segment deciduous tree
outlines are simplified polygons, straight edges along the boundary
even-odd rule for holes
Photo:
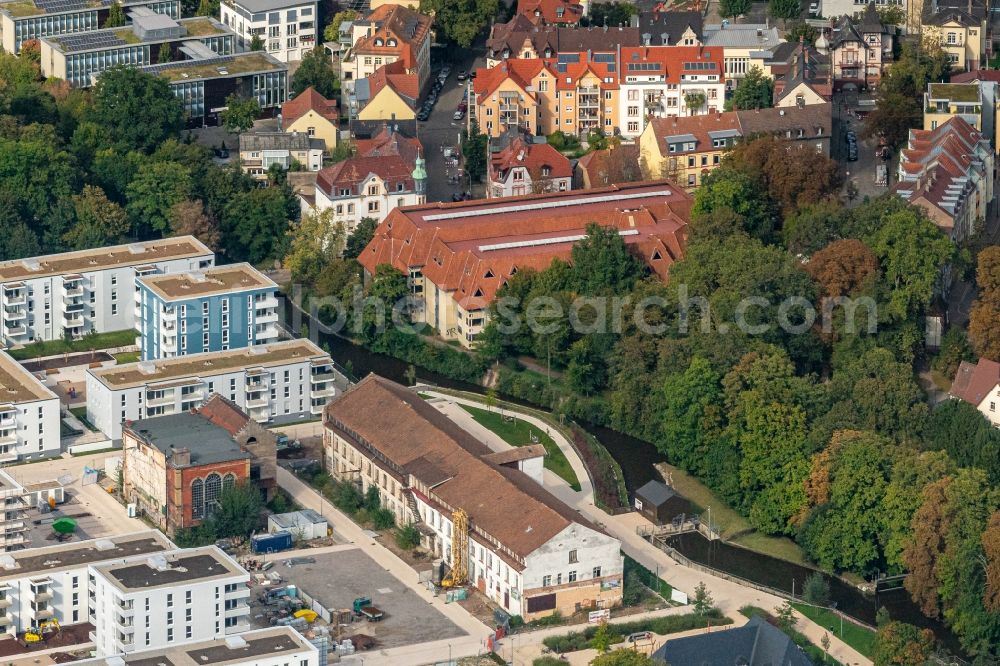
[[[187,200],[191,195],[193,184],[189,170],[182,165],[175,162],[161,162],[155,161],[145,165],[139,172],[126,189],[127,209],[135,229],[144,234],[151,232],[163,233],[170,228],[172,207],[176,204]]]
[[[801,13],[801,6],[799,0],[769,0],[768,5],[768,13],[772,18],[781,19],[791,19],[798,18]]]
[[[595,223],[586,226],[586,237],[573,245],[571,252],[575,288],[581,293],[591,295],[610,291],[614,293],[621,294],[631,289],[637,279],[643,276],[645,269],[644,265],[630,253],[617,229],[613,226],[603,227]]]
[[[233,93],[226,97],[226,108],[222,114],[223,124],[228,131],[235,133],[242,133],[252,128],[260,113],[260,106],[257,98],[243,97]]]
[[[346,234],[343,223],[334,221],[334,209],[328,208],[320,212],[314,212],[304,215],[299,224],[290,232],[291,240],[288,253],[284,259],[285,266],[290,270],[293,281],[303,283],[311,286],[315,284],[320,274],[334,263],[339,260],[345,244]]]
[[[150,153],[167,138],[177,136],[183,124],[183,102],[174,95],[165,78],[143,72],[135,68],[122,66],[113,68],[102,73],[93,89],[93,107],[90,115],[93,122],[104,128],[122,152],[135,149]]]
[[[121,4],[118,0],[113,0],[109,8],[108,14],[103,26],[105,28],[111,28],[123,26],[126,24],[126,17]]]
[[[359,13],[351,9],[347,9],[338,12],[333,16],[330,22],[324,29],[324,39],[328,42],[339,42],[339,31],[341,24],[347,21],[353,21],[359,17]]]
[[[815,280],[823,296],[832,297],[844,296],[854,294],[871,283],[878,269],[878,260],[872,251],[860,241],[855,239],[846,239],[833,242],[812,256],[804,268]]]
[[[720,16],[724,18],[730,18],[747,14],[752,6],[752,0],[720,0],[719,9]]]
[[[211,249],[218,249],[221,235],[217,223],[205,213],[202,201],[196,199],[179,202],[173,205],[169,211],[170,229],[174,235],[191,235],[197,238]]]
[[[731,97],[726,103],[726,110],[744,110],[770,108],[772,104],[773,90],[773,80],[764,74],[763,70],[755,65],[750,67],[744,78],[740,79],[738,84]],[[749,6],[750,2],[745,2]],[[743,0],[735,0],[739,2]]]
[[[329,56],[327,56],[322,46],[318,46],[304,55],[297,70],[291,79],[290,90],[292,97],[297,96],[310,87],[314,88],[319,94],[328,99],[335,99],[340,87]]]
[[[222,246],[227,257],[234,261],[247,261],[255,265],[284,256],[288,239],[287,232],[291,217],[290,213],[289,194],[285,188],[273,186],[265,188],[257,188],[236,194],[224,210],[221,227],[223,235]]]
[[[434,29],[438,31],[439,39],[449,41],[462,48],[469,48],[477,37],[489,24],[490,20],[497,16],[499,11],[499,0],[420,0],[420,12],[434,15]]]
[[[343,254],[348,258],[357,258],[372,239],[378,224],[376,219],[369,217],[364,217],[359,222],[353,231],[348,235]]]
[[[74,249],[88,249],[121,243],[130,229],[128,217],[125,210],[115,203],[110,201],[99,187],[85,186],[80,195],[74,195],[73,200],[76,217],[76,223],[65,236],[66,242]]]
[[[914,625],[893,621],[879,627],[877,634],[873,659],[875,666],[915,666],[927,663],[935,644],[934,634],[928,629],[920,629]]]

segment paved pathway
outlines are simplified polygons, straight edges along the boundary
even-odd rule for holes
[[[589,484],[578,494],[558,477],[555,483],[549,484],[551,474],[546,474],[545,485],[550,492],[622,542],[622,549],[646,568],[657,573],[675,588],[693,596],[695,588],[700,582],[704,582],[719,608],[731,618],[741,617],[738,612],[740,607],[750,604],[766,609],[773,609],[783,603],[784,599],[768,593],[755,590],[710,574],[703,573],[681,565],[637,534],[636,528],[651,524],[635,512],[614,516],[609,515],[594,505],[592,489]],[[830,655],[845,665],[868,665],[872,662],[832,634]],[[796,612],[798,621],[796,628],[817,645],[827,630]],[[557,431],[550,429],[549,434],[571,462],[575,470],[583,467],[569,442]],[[465,411],[439,407],[446,415],[459,414],[456,423],[478,436],[483,436],[482,427],[470,418],[460,418]],[[455,403],[470,404],[485,408],[483,403],[423,388],[420,392]],[[524,635],[507,639],[502,649],[510,649],[509,643],[532,640]],[[519,417],[544,427],[544,421],[519,413]],[[498,439],[495,435],[484,440],[495,445]],[[578,471],[582,484],[587,475]]]

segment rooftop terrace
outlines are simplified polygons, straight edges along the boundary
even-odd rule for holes
[[[178,274],[159,274],[140,277],[136,281],[149,289],[164,301],[187,300],[193,298],[224,294],[234,292],[258,289],[277,289],[276,283],[248,264],[242,263],[211,268],[201,272]]]
[[[980,102],[980,91],[978,83],[959,84],[931,83],[929,86],[929,98],[932,100],[947,100],[952,102],[971,103],[976,103]]]

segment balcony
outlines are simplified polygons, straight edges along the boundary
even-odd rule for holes
[[[81,283],[73,283],[71,284],[63,283],[63,294],[64,298],[69,298],[82,297],[84,294],[84,289]]]
[[[255,309],[259,310],[264,309],[276,309],[279,305],[277,298],[273,295],[267,295],[266,297],[256,300],[254,304]]]
[[[176,352],[177,346],[176,336],[172,336],[168,337],[161,338],[161,349],[166,352]]]
[[[337,377],[332,368],[327,368],[318,372],[314,370],[310,379],[312,384],[317,384],[331,381],[335,381]]]
[[[257,311],[255,318],[255,324],[261,324],[276,323],[278,320],[278,314],[276,310],[270,310],[268,311]]]
[[[259,325],[255,327],[255,336],[258,342],[265,340],[276,338],[278,337],[278,330],[274,324],[268,324],[264,325]]]
[[[86,305],[82,299],[78,298],[73,298],[71,299],[64,299],[64,310],[67,312],[81,312],[85,309]]]
[[[224,613],[226,617],[232,617],[245,615],[249,615],[250,611],[249,603],[238,603],[233,608],[224,608]]]
[[[18,289],[16,290],[4,289],[3,294],[2,301],[4,305],[24,305],[27,301],[25,292]]]
[[[333,397],[336,393],[336,388],[331,384],[323,384],[313,389],[310,393],[311,397],[315,398],[328,397]]]
[[[4,320],[10,321],[24,319],[27,317],[27,311],[22,308],[4,308]]]
[[[175,322],[177,318],[177,314],[175,309],[171,308],[172,309],[162,309],[160,313],[160,320],[166,322],[170,321]]]
[[[175,401],[174,394],[172,390],[164,391],[163,395],[151,399],[147,393],[146,406],[149,407],[172,405]]]
[[[249,409],[263,408],[269,406],[269,398],[265,395],[262,396],[250,397],[249,396],[246,402],[246,407]]]
[[[4,628],[13,624],[13,621],[11,617],[6,615],[0,615],[0,628]]]
[[[21,324],[5,324],[4,333],[8,338],[14,339],[24,337],[27,333],[27,329],[25,325]]]
[[[326,405],[325,401],[317,401],[313,400],[311,404],[310,413],[313,415],[322,415]]]
[[[251,595],[251,590],[245,585],[238,585],[236,590],[225,592],[225,599],[250,599]]]
[[[269,385],[270,376],[266,373],[249,375],[246,380],[246,390],[248,393],[266,389]]]
[[[0,413],[0,431],[17,427],[17,412],[9,409]]]
[[[74,328],[83,326],[85,322],[82,312],[76,313],[65,312],[62,317],[63,326],[66,328]]]
[[[46,607],[38,610],[36,610],[33,614],[36,621],[38,621],[54,618],[54,611],[50,608]]]

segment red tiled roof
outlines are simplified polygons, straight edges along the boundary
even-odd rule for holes
[[[416,157],[423,149],[418,139],[406,137],[387,128],[383,129],[375,138],[366,140],[355,140],[356,155],[352,157],[323,169],[317,173],[316,186],[329,196],[337,196],[340,189],[350,189],[352,194],[357,194],[359,186],[373,173],[385,181],[390,190],[396,190],[395,183],[403,183],[404,190],[411,191],[414,186],[412,178]]]
[[[250,421],[250,417],[237,406],[219,394],[213,394],[206,403],[196,410],[198,414],[210,422],[222,428],[235,437],[246,425]]]
[[[490,164],[491,180],[498,181],[505,180],[508,173],[513,168],[522,167],[527,169],[533,181],[543,178],[570,178],[572,174],[572,168],[568,159],[547,143],[529,143],[518,137],[513,140],[503,149],[492,155]],[[550,170],[549,175],[543,175],[541,170],[547,166]]]
[[[580,80],[586,77],[588,73],[598,77],[600,89],[618,89],[618,76],[616,72],[616,64],[612,62],[594,62],[588,53],[578,53],[579,62],[559,63],[557,57],[546,59],[547,66],[557,78],[557,88],[561,90],[576,88]]]
[[[518,0],[517,7],[517,14],[527,17],[533,24],[574,24],[579,22],[583,15],[583,8],[578,0]]]
[[[392,89],[400,95],[411,107],[415,106],[416,102],[419,97],[419,80],[416,72],[408,73],[401,59],[381,67],[368,77],[370,93],[368,99],[374,99],[378,92],[388,85]]]
[[[687,46],[641,46],[639,47],[623,47],[621,50],[618,76],[622,82],[630,73],[629,65],[635,63],[652,63],[659,64],[661,69],[657,71],[643,70],[641,75],[665,75],[667,83],[680,85],[685,63],[714,63],[714,69],[698,69],[697,74],[714,74],[719,76],[718,82],[724,82],[723,55],[723,47]]]
[[[547,66],[544,60],[537,58],[531,59],[513,59],[507,60],[491,68],[479,68],[473,84],[473,89],[481,104],[504,80],[510,79],[523,89],[531,85],[532,80]]]
[[[983,81],[1000,82],[1000,70],[986,70],[980,69],[967,72],[956,73],[950,76],[949,83],[968,83],[978,81]]]
[[[623,177],[624,173],[610,174],[609,161],[613,151],[621,151],[620,158],[623,163],[633,165],[636,171],[639,167],[640,153],[639,146],[634,144],[621,144],[602,150],[596,150],[586,154],[577,161],[577,167],[581,170],[586,172],[590,187],[598,187],[616,184],[620,182],[627,182],[632,179],[614,180]]]
[[[708,133],[729,130],[740,130],[740,124],[737,112],[717,112],[710,114],[693,116],[655,117],[650,120],[653,133],[658,140],[660,152],[666,156],[667,150],[665,141],[668,137],[691,134],[695,137],[695,153],[719,149],[713,147],[713,140]]]
[[[411,475],[428,486],[430,499],[467,512],[473,536],[485,533],[515,554],[521,561],[575,522],[599,532],[597,528],[522,472],[501,467],[490,461],[494,455],[488,447],[424,401],[413,391],[374,374],[370,374],[326,407],[324,418],[325,427],[354,443],[360,435],[375,450],[372,455],[382,455],[391,465],[378,461],[374,464],[389,468],[391,473]]]
[[[978,407],[986,397],[1000,382],[1000,363],[986,359],[980,358],[976,365],[962,361],[953,382],[950,392],[952,396]]]
[[[484,308],[507,279],[522,268],[545,269],[557,258],[569,260],[575,237],[583,234],[588,223],[612,226],[626,233],[622,239],[662,279],[666,279],[670,266],[683,256],[692,198],[669,181],[650,181],[603,188],[454,203],[433,203],[394,209],[377,229],[373,238],[358,260],[372,274],[378,264],[388,263],[403,272],[420,267],[425,277],[454,298],[466,311]],[[496,247],[497,244],[518,243],[513,247]]]
[[[407,69],[415,69],[417,65],[417,55],[423,42],[429,38],[432,21],[430,17],[400,5],[386,4],[377,8],[362,21],[373,22],[376,27],[370,36],[360,38],[354,46],[353,50],[356,54],[395,55],[400,58]],[[395,40],[395,45],[389,46],[390,40]]]
[[[285,125],[289,125],[299,118],[312,111],[336,124],[339,123],[337,100],[328,100],[310,86],[298,96],[282,105],[282,120]]]

